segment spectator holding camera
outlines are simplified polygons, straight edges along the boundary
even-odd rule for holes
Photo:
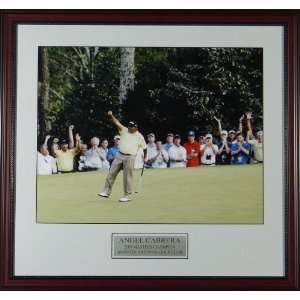
[[[257,131],[256,136],[256,138],[254,138],[254,137],[251,124],[252,114],[253,113],[250,112],[246,113],[247,125],[247,130],[248,128],[247,135],[247,141],[251,146],[253,151],[253,155],[254,157],[253,162],[258,163],[262,163],[263,161],[263,131]]]
[[[187,167],[194,167],[199,165],[199,161],[200,147],[199,143],[195,140],[195,132],[193,131],[189,131],[188,136],[188,142],[184,144],[184,148],[186,149],[187,155]]]
[[[50,135],[47,135],[44,142],[40,147],[37,156],[37,175],[51,175],[58,172],[57,171],[56,161],[53,156],[49,155],[48,146],[48,140],[50,139]]]
[[[218,146],[214,144],[213,143],[213,136],[210,134],[206,134],[206,135],[204,138],[205,142],[206,143],[200,146],[201,160],[201,164],[206,165],[215,165],[216,163],[216,156],[218,152]]]
[[[169,149],[168,153],[170,161],[170,168],[179,168],[186,167],[187,158],[187,154],[186,149],[182,146],[181,145],[181,138],[179,135],[175,135],[174,139],[174,143]]]
[[[250,146],[245,140],[242,134],[240,132],[237,136],[237,142],[231,144],[231,163],[234,164],[245,164],[249,163],[250,153],[251,148]]]
[[[87,170],[86,163],[86,154],[85,156],[88,146],[87,148],[87,144],[80,144],[79,149],[79,151],[75,157],[75,165],[74,169],[75,169],[81,172]]]

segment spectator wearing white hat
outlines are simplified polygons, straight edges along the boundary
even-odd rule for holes
[[[200,146],[201,156],[201,163],[204,165],[215,165],[216,161],[216,156],[218,152],[218,146],[214,144],[213,143],[213,138],[211,134],[206,134],[205,138],[205,144]]]
[[[235,143],[236,141],[236,137],[237,133],[234,129],[230,129],[232,130],[229,130],[228,134],[228,138],[227,138],[229,143]]]
[[[170,168],[179,168],[186,167],[187,158],[187,154],[186,149],[182,146],[181,145],[181,138],[179,135],[175,135],[174,139],[174,143],[169,149],[168,153],[170,161]]]
[[[231,162],[231,148],[230,150],[231,144],[232,143],[227,140],[228,136],[228,132],[225,130],[223,130],[221,131],[220,140],[218,144],[218,151],[216,159],[216,163],[219,164],[230,164]]]
[[[120,135],[116,135],[114,138],[114,145],[108,149],[107,156],[107,158],[110,164],[111,164],[114,159],[119,152],[119,145],[120,139]]]

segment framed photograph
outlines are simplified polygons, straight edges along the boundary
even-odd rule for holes
[[[72,11],[52,10],[2,11],[1,15],[1,257],[0,288],[8,290],[23,289],[74,290],[294,290],[299,288],[298,268],[299,130],[299,11],[256,11],[114,10]]]

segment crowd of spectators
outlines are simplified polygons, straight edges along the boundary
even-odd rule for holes
[[[263,131],[257,131],[254,137],[252,126],[252,113],[249,112],[240,117],[238,130],[222,130],[221,119],[215,118],[218,125],[218,136],[214,136],[209,133],[197,137],[194,131],[189,131],[186,138],[186,142],[182,144],[182,139],[180,135],[171,133],[167,135],[165,143],[160,140],[156,140],[155,132],[147,134],[147,159],[145,165],[148,168],[177,168],[196,167],[202,165],[211,166],[229,164],[235,165],[240,164],[263,163]],[[65,173],[77,171],[81,172],[88,171],[108,171],[112,162],[118,153],[118,146],[120,139],[119,134],[114,137],[113,145],[109,148],[109,143],[107,139],[100,139],[96,137],[91,138],[89,145],[82,143],[81,138],[78,133],[73,134],[74,126],[72,125],[68,127],[69,136],[69,140],[60,140],[53,138],[50,144],[51,135],[46,136],[44,143],[39,148],[37,159],[37,175],[49,175],[59,173]],[[144,167],[143,149],[137,153],[135,164],[136,169]],[[246,126],[246,134],[244,137],[243,130]]]

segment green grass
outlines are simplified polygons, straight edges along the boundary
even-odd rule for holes
[[[41,223],[210,223],[214,224],[219,223],[242,223],[246,224],[263,223],[263,170],[262,165],[246,165],[242,166],[230,166],[202,167],[182,169],[145,170],[141,189],[138,194],[134,194],[131,202],[121,204],[118,200],[122,194],[123,185],[121,172],[116,180],[111,197],[107,201],[96,195],[102,188],[106,175],[105,173],[95,172],[63,174],[51,176],[39,176],[37,180],[37,221]],[[135,182],[138,183],[139,170],[135,175]]]

